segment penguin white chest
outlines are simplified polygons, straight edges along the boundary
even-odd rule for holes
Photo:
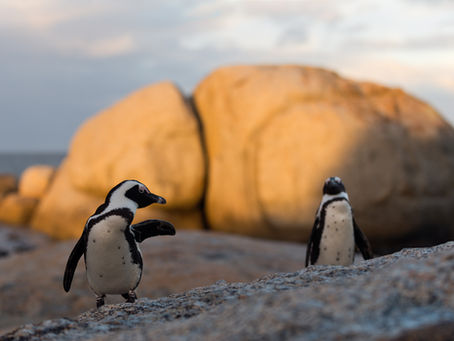
[[[87,278],[90,286],[95,293],[99,295],[106,294],[123,294],[136,288],[141,277],[141,266],[133,262],[130,247],[125,235],[125,229],[129,228],[127,221],[123,217],[116,215],[112,215],[93,226],[88,236],[86,255]]]
[[[321,237],[319,258],[315,264],[336,265],[348,265],[353,264],[355,248],[354,236],[353,219],[351,208],[348,202],[343,200],[333,202],[326,207],[325,219],[323,232]]]

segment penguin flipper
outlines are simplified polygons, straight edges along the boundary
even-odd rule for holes
[[[363,232],[362,232],[354,219],[353,218],[354,232],[354,237],[356,246],[358,247],[365,260],[371,259],[374,257],[373,254],[372,248],[367,238]]]
[[[318,216],[317,216],[314,223],[313,227],[307,247],[306,254],[306,259],[305,263],[306,267],[310,264],[314,264],[317,260],[318,259],[320,250],[319,250],[322,233],[322,230],[319,225],[320,224],[320,220]]]
[[[70,289],[73,277],[78,263],[81,257],[84,253],[86,249],[86,230],[85,228],[82,235],[74,247],[68,259],[65,269],[63,281],[63,286],[65,291],[68,292]]]
[[[160,235],[175,235],[175,230],[174,226],[170,223],[163,220],[151,219],[135,224],[130,227],[134,235],[135,239],[139,243],[148,238]]]

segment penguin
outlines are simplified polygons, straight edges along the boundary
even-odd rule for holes
[[[353,264],[355,253],[355,244],[362,254],[364,259],[369,259],[373,258],[373,254],[371,246],[368,240],[355,221],[351,205],[342,180],[338,177],[331,177],[325,180],[323,188],[323,196],[319,207],[317,211],[315,221],[307,248],[306,255],[306,267],[309,265],[341,265],[346,266]]]
[[[171,223],[160,220],[147,220],[137,224],[131,225],[137,209],[148,206],[153,203],[165,204],[166,200],[162,197],[151,193],[145,185],[135,180],[125,180],[111,189],[108,193],[103,204],[98,207],[93,215],[88,218],[81,236],[69,256],[64,273],[63,284],[64,291],[69,292],[74,273],[80,258],[84,255],[87,278],[90,288],[96,295],[96,304],[98,308],[104,305],[104,300],[107,294],[120,295],[132,304],[137,298],[135,291],[141,279],[143,264],[139,243],[150,237],[161,235],[175,235],[175,229]]]

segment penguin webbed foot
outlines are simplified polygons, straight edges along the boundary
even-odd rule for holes
[[[96,299],[96,304],[97,308],[99,308],[105,304],[105,295],[100,295],[102,296],[97,296]]]
[[[122,297],[126,299],[126,303],[134,303],[136,301],[137,297],[136,293],[132,290],[131,289],[128,293],[122,294],[121,295]]]

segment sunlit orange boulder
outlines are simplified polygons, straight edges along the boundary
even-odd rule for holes
[[[0,198],[11,192],[13,192],[17,190],[17,179],[14,175],[10,174],[0,174]]]
[[[204,188],[205,168],[198,124],[191,107],[177,88],[171,82],[162,82],[136,91],[111,107],[92,117],[83,124],[75,134],[66,159],[60,168],[47,194],[41,201],[32,221],[32,226],[57,238],[79,237],[86,220],[104,200],[109,190],[118,183],[126,179],[136,179],[146,184],[151,191],[167,199],[167,205],[153,205],[150,209],[139,210],[137,219],[162,218],[187,228],[200,228],[202,223],[201,213],[198,207],[202,199]]]
[[[46,165],[36,165],[28,168],[22,173],[19,183],[19,194],[24,197],[39,199],[44,196],[51,183],[55,171],[54,167]]]
[[[16,193],[11,193],[0,199],[0,222],[1,222],[13,225],[21,225],[25,226],[29,223],[31,218],[38,203],[38,200],[35,198],[30,198],[24,197]]]
[[[339,175],[344,181],[359,224],[371,239],[378,240],[398,238],[418,233],[425,229],[426,236],[433,234],[436,226],[445,234],[454,231],[452,212],[454,204],[454,131],[432,107],[400,90],[343,78],[333,72],[316,68],[297,66],[235,66],[218,69],[203,80],[194,91],[195,104],[202,119],[208,159],[208,184],[205,209],[209,225],[214,229],[257,236],[306,241],[312,227],[315,213],[321,198],[324,179],[329,176]]]

